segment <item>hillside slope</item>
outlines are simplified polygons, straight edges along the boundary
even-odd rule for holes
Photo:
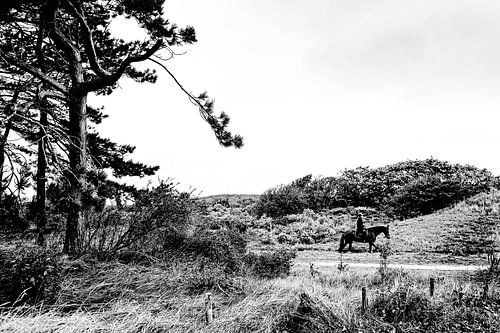
[[[425,216],[389,223],[391,238],[389,242],[392,252],[389,260],[393,263],[445,263],[482,265],[487,264],[487,253],[493,249],[498,253],[500,249],[500,191],[496,190],[487,193],[483,193],[461,202],[454,206]],[[337,251],[340,237],[345,227],[354,227],[354,221],[347,221],[351,224],[336,227],[336,232],[332,242],[310,246],[300,246],[298,255],[297,262],[340,261],[340,255]],[[379,262],[379,253],[368,253],[368,244],[353,243],[354,253],[347,252],[343,253],[343,260],[349,262]],[[367,227],[382,223],[369,218],[365,222]],[[380,235],[376,243],[380,245],[387,241]]]
[[[500,251],[500,240],[498,234],[500,230],[500,190],[477,195],[450,208],[442,210],[432,214],[406,220],[395,222],[391,230],[393,235],[392,246],[397,252],[430,252],[448,254],[458,256],[487,253],[493,248]]]

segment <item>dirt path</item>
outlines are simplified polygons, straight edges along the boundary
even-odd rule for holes
[[[488,268],[484,265],[461,265],[439,264],[405,264],[395,263],[393,264],[387,264],[387,268],[398,268],[408,270],[426,270],[449,271],[474,271]],[[295,266],[308,266],[312,263],[315,268],[324,268],[337,267],[340,263],[337,261],[314,261],[310,262],[296,262]],[[347,263],[348,267],[367,268],[378,268],[380,264],[376,263],[342,262],[346,265]]]

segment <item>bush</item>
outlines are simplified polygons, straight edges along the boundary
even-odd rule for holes
[[[332,240],[332,237],[335,233],[334,229],[329,226],[330,221],[315,214],[312,210],[306,209],[302,214],[288,215],[278,219],[281,221],[287,221],[286,224],[276,224],[276,230],[278,234],[277,241],[282,244],[288,244],[292,245],[300,243],[301,244],[313,244],[326,242]]]
[[[80,252],[85,253],[91,252],[106,256],[113,255],[125,250],[139,251],[152,254],[162,253],[167,249],[175,248],[181,246],[188,233],[189,228],[193,228],[194,220],[193,216],[200,211],[196,201],[189,194],[177,191],[173,182],[161,182],[158,186],[151,189],[138,191],[135,204],[126,209],[108,208],[101,211],[93,209],[86,210],[84,222],[81,226],[79,244]]]
[[[426,296],[407,286],[402,285],[394,291],[380,294],[375,298],[371,306],[372,311],[384,321],[390,323],[401,323],[410,322],[418,325],[425,329],[429,327],[440,319],[443,314],[440,308],[431,304],[429,300]]]
[[[23,211],[22,205],[16,197],[12,195],[5,195],[0,200],[0,227],[8,231],[15,232],[19,232],[24,230],[28,228],[28,223],[24,216]]]
[[[180,283],[182,285],[190,292],[199,293],[214,289],[216,287],[223,290],[236,290],[242,287],[238,284],[238,280],[234,275],[230,273],[222,266],[218,262],[214,262],[207,258],[202,257],[192,262],[191,268],[183,272]]]
[[[255,275],[261,278],[266,278],[271,279],[285,276],[289,274],[292,264],[292,259],[296,258],[296,253],[297,252],[283,249],[280,250],[258,254],[254,253],[250,253],[246,255],[245,260],[246,264]]]
[[[31,249],[24,249],[15,254],[11,252],[5,251],[0,252],[0,304],[11,306],[26,304],[34,304],[42,301],[45,303],[51,303],[55,300],[56,294],[59,288],[60,278],[60,269],[57,256],[50,251],[35,248]]]
[[[283,185],[269,190],[262,194],[259,200],[254,207],[254,213],[259,217],[266,215],[272,217],[279,217],[291,214],[301,213],[307,206],[307,200],[305,195],[301,189],[291,185],[287,186]]]
[[[246,251],[247,241],[236,229],[226,229],[215,231],[206,229],[202,229],[195,232],[194,236],[187,239],[186,238],[184,250],[189,254],[198,257],[203,257],[223,267],[224,271],[227,273],[235,273],[239,271],[243,263],[243,258]]]

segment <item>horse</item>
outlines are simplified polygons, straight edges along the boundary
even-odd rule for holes
[[[376,226],[372,227],[366,229],[366,233],[361,237],[356,237],[355,231],[351,231],[345,232],[342,236],[340,240],[340,245],[338,251],[342,252],[346,245],[349,244],[349,251],[353,252],[352,251],[352,241],[361,242],[369,242],[369,252],[372,253],[372,247],[378,248],[374,243],[377,237],[380,233],[384,233],[385,237],[390,240],[389,226]]]

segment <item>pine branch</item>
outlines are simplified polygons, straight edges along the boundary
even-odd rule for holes
[[[69,94],[68,93],[68,88],[59,82],[47,75],[42,72],[36,68],[10,55],[5,53],[0,49],[0,58],[9,64],[18,68],[28,73],[65,95]]]
[[[100,78],[82,83],[80,87],[83,92],[90,92],[99,90],[112,85],[118,81],[123,75],[127,69],[129,65],[133,63],[140,62],[147,60],[162,47],[163,41],[160,39],[148,50],[141,54],[137,55],[128,55],[120,64],[116,71],[113,73]]]

